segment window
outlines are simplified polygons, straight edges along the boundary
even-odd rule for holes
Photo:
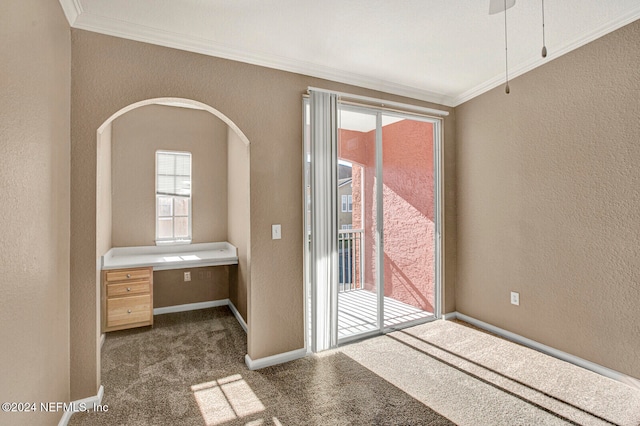
[[[342,195],[342,212],[352,212],[353,206],[352,195]]]
[[[343,224],[342,226],[341,224],[341,229],[344,230],[352,230],[353,228],[352,229],[352,224]]]
[[[191,243],[191,153],[185,152],[163,151],[156,151],[156,243]]]

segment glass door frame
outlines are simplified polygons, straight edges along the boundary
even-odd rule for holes
[[[424,323],[441,318],[442,314],[443,276],[443,217],[444,194],[443,187],[443,118],[438,116],[387,108],[383,106],[374,106],[342,99],[338,99],[338,114],[344,106],[352,111],[364,111],[370,115],[375,114],[376,118],[375,163],[376,189],[376,263],[377,329],[337,339],[338,317],[338,305],[334,302],[330,315],[335,328],[332,332],[337,346],[353,341]],[[434,311],[433,316],[385,327],[384,320],[384,236],[383,183],[383,154],[382,115],[393,116],[413,120],[432,123],[433,127],[434,217],[435,226],[434,245],[435,252]],[[306,138],[303,142],[303,172],[304,176],[303,197],[303,207],[305,282],[305,341],[314,335],[314,327],[310,319],[314,301],[309,290],[309,263],[312,259],[309,252],[307,201],[308,176],[307,171],[308,162],[313,161],[306,149]],[[308,98],[303,98],[303,130],[309,125],[307,113],[309,106]],[[306,346],[309,353],[313,350],[307,341]],[[337,285],[333,297],[337,303]]]

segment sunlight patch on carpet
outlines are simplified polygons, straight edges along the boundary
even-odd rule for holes
[[[207,426],[212,426],[220,424],[236,419],[248,416],[265,410],[265,407],[241,375],[238,374],[213,381],[190,386],[203,418]]]

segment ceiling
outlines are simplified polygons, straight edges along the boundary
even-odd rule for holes
[[[456,106],[505,82],[504,13],[489,15],[489,0],[315,0],[59,0],[72,27],[337,81],[450,106]],[[542,37],[541,0],[517,0],[515,6],[508,11],[509,76],[513,78],[612,31],[640,18],[640,2],[636,0],[545,0],[546,45],[549,53],[546,59],[541,59]]]

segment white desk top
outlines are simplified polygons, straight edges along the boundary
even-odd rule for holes
[[[105,270],[140,267],[153,267],[153,270],[164,270],[238,264],[237,248],[227,242],[217,242],[213,243],[203,243],[179,245],[129,247],[119,247],[110,249],[101,259],[101,269]]]

